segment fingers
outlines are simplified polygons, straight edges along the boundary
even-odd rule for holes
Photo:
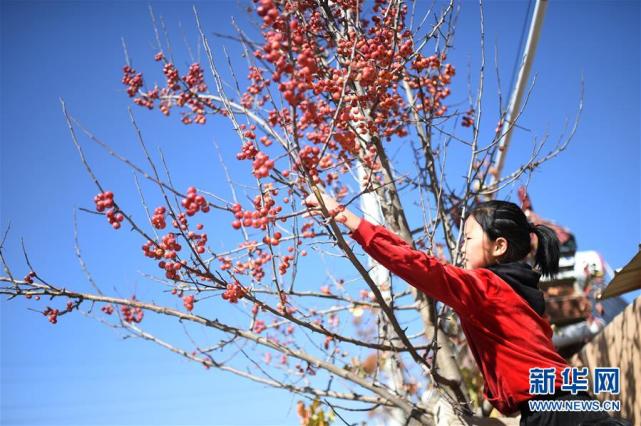
[[[316,200],[309,199],[309,197],[307,198],[301,202],[303,206],[307,207],[308,208],[312,208],[318,206],[318,204]]]
[[[302,205],[307,208],[307,211],[302,214],[302,217],[305,218],[310,217],[314,215],[314,208],[317,204],[317,202],[311,198],[314,197],[314,194],[311,194],[303,200],[301,202]]]
[[[320,206],[319,202],[315,194],[311,193],[300,203],[308,210],[302,214],[302,217],[309,217],[317,215],[322,215],[322,210]],[[323,203],[329,210],[336,203],[335,199],[323,191],[321,190],[321,195]]]

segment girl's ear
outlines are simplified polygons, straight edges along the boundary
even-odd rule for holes
[[[492,253],[494,257],[499,258],[503,256],[507,251],[508,244],[507,240],[503,237],[499,237],[494,241],[493,248],[493,253]]]

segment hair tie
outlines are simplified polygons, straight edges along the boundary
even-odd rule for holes
[[[536,225],[531,222],[529,222],[529,231],[531,232],[535,232],[536,230]]]

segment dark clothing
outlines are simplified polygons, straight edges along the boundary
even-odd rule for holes
[[[531,266],[525,262],[510,262],[512,263],[490,265],[486,267],[497,275],[507,283],[542,317],[545,312],[545,301],[542,291],[539,290],[538,285],[541,275],[537,272],[532,270]]]

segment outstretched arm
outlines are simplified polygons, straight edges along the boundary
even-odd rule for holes
[[[342,223],[350,229],[350,237],[357,241],[369,255],[386,268],[413,286],[430,296],[450,306],[461,315],[472,313],[481,306],[485,298],[486,281],[480,278],[476,273],[459,268],[452,265],[442,263],[436,258],[422,251],[415,249],[403,239],[381,225],[377,225],[355,215],[347,209],[342,209],[335,199],[326,194],[322,194],[324,203],[330,213],[337,213],[335,217],[336,221]],[[312,194],[303,201],[310,208],[304,216],[309,216],[320,213],[316,196]]]

